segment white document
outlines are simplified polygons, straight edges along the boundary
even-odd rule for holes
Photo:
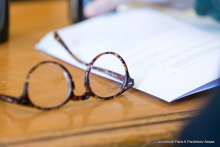
[[[75,55],[80,59],[88,63],[96,56],[103,52],[110,51],[115,52],[122,56],[128,67],[130,75],[134,80],[135,84],[134,88],[150,94],[169,102],[188,95],[204,90],[209,89],[218,85],[217,80],[219,78],[220,64],[220,38],[214,36],[208,33],[189,25],[179,21],[169,16],[148,8],[143,8],[124,12],[107,14],[58,30],[58,33],[73,53]],[[36,46],[37,49],[66,62],[83,69],[87,68],[78,62],[68,54],[66,50],[54,39],[52,31],[44,37]],[[114,71],[120,73],[120,69],[115,68]],[[106,75],[100,75],[108,78]],[[99,66],[104,67],[104,64]],[[98,71],[96,74],[100,74]]]

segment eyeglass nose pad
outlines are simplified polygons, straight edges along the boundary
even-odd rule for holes
[[[67,72],[64,70],[63,69],[63,73],[65,78],[67,82],[70,82],[71,81],[69,76]]]
[[[73,91],[75,89],[75,85],[73,81],[71,81]]]
[[[69,85],[69,87],[72,87],[72,89],[75,89],[75,84],[74,83],[67,72],[64,70],[63,69],[63,73],[65,78]]]

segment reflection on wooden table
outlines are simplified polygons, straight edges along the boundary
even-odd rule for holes
[[[92,98],[88,100],[78,102],[70,101],[69,103],[57,110],[45,111],[35,109],[12,104],[0,101],[0,146],[71,146],[111,146],[115,145],[122,146],[137,146],[154,145],[154,140],[173,140],[177,138],[182,128],[190,118],[198,113],[198,109],[201,109],[208,100],[211,90],[192,95],[177,101],[169,103],[142,92],[135,89],[130,89],[117,98],[109,101],[102,101]],[[39,1],[27,2],[24,1],[20,2],[11,2],[11,13],[10,20],[11,24],[10,31],[10,41],[0,45],[0,93],[18,97],[22,93],[24,81],[27,73],[33,66],[42,61],[49,60],[56,61],[64,65],[70,71],[76,86],[76,94],[80,94],[84,93],[84,71],[38,51],[34,49],[34,45],[38,42],[40,38],[50,31],[70,25],[68,10],[68,1]],[[106,79],[100,77],[96,77],[97,83],[101,85]]]

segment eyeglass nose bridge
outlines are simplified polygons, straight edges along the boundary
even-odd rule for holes
[[[72,94],[70,97],[71,100],[76,101],[83,101],[89,99],[91,95],[90,96],[90,92],[86,91],[83,95],[79,96],[74,95],[73,91]]]

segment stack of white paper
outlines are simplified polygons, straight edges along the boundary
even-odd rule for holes
[[[73,53],[80,59],[88,63],[96,56],[103,52],[110,51],[115,52],[122,56],[126,62],[131,76],[135,82],[135,88],[160,98],[169,102],[193,93],[197,92],[217,86],[217,79],[219,78],[220,54],[220,39],[205,32],[182,22],[180,22],[171,17],[151,9],[143,8],[117,14],[113,13],[97,17],[59,30],[58,33]],[[36,47],[37,49],[80,68],[84,69],[87,68],[72,58],[67,52],[54,38],[52,32],[43,37]],[[116,70],[115,72],[121,72]]]

